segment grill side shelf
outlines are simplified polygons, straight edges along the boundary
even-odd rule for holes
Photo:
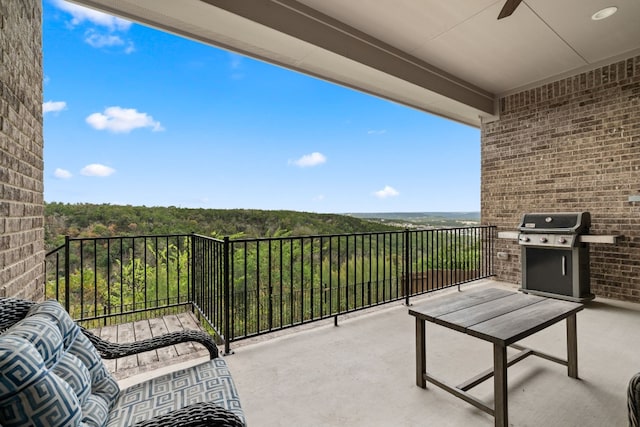
[[[616,244],[618,240],[623,235],[578,235],[578,241],[582,243],[595,243],[612,244]],[[518,240],[520,232],[508,231],[498,232],[498,238],[507,239]]]
[[[612,244],[616,244],[618,239],[622,237],[622,235],[578,235],[578,241],[584,243],[597,243]]]

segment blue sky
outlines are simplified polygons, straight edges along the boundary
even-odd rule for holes
[[[282,209],[328,213],[365,212],[480,211],[480,130],[275,66],[86,9],[60,0],[43,0],[44,91],[44,190],[46,202],[97,203],[227,209]]]

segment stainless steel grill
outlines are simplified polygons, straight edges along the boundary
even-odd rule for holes
[[[590,291],[589,252],[588,244],[580,240],[581,236],[587,234],[591,225],[590,212],[579,212],[577,213],[529,213],[524,215],[519,226],[518,241],[521,247],[522,279],[522,288],[523,292],[582,302],[594,298]]]

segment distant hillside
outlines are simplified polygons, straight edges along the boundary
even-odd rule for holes
[[[395,213],[348,213],[344,215],[378,222],[382,224],[391,225],[403,228],[411,228],[454,227],[474,226],[480,224],[480,212],[399,212]]]
[[[65,234],[74,237],[98,237],[134,235],[181,234],[194,233],[210,236],[220,236],[266,237],[288,235],[296,236],[398,230],[393,225],[351,216],[336,214],[321,214],[292,211],[277,211],[234,209],[227,210],[211,209],[192,209],[172,207],[153,207],[101,204],[79,204],[45,203],[45,236],[47,249],[60,245],[64,240]]]

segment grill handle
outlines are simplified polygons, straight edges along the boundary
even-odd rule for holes
[[[566,276],[567,273],[566,268],[566,256],[563,255],[562,258],[562,275],[565,276]]]

